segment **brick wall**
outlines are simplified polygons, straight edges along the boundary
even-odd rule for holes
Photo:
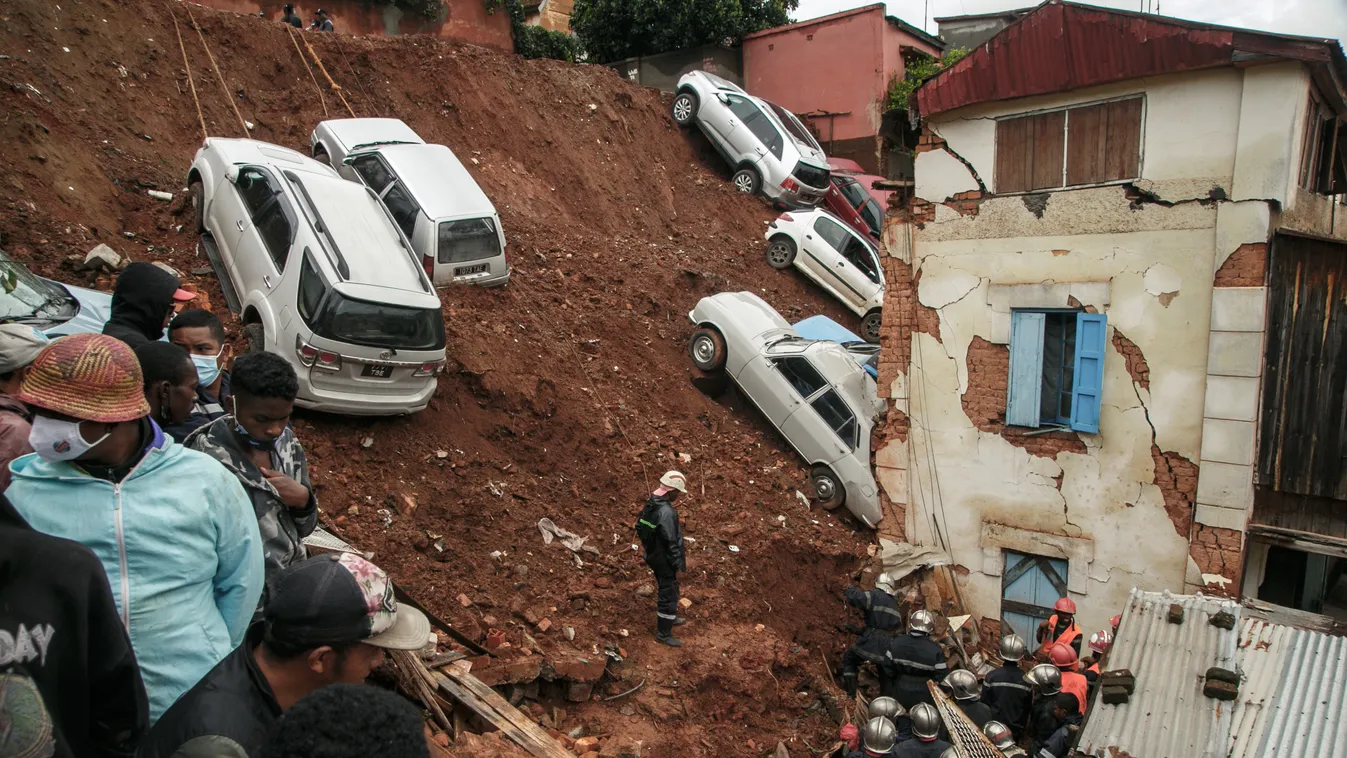
[[[1140,349],[1119,331],[1115,328],[1113,332],[1112,342],[1115,349],[1124,359],[1127,370],[1132,379],[1144,389],[1149,390],[1149,367]]]
[[[1198,465],[1177,453],[1163,451],[1153,442],[1151,448],[1155,471],[1154,483],[1161,491],[1166,511],[1179,535],[1191,537],[1192,522],[1197,489]]]
[[[1231,255],[1214,275],[1214,287],[1260,287],[1264,285],[1268,248],[1267,243],[1247,243],[1242,245]]]
[[[1207,585],[1202,591],[1235,597],[1239,597],[1242,580],[1242,557],[1243,535],[1240,531],[1195,523],[1190,540],[1190,555],[1201,573],[1222,576],[1232,581],[1223,587],[1218,583]]]

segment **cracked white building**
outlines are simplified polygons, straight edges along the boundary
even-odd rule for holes
[[[898,538],[948,548],[968,613],[1029,633],[1063,591],[1076,600],[1087,635],[1124,607],[1130,589],[1239,593],[1247,572],[1263,572],[1246,534],[1255,499],[1263,386],[1270,250],[1293,249],[1300,235],[1347,240],[1347,208],[1334,193],[1347,186],[1347,126],[1333,142],[1346,110],[1347,61],[1336,41],[1285,37],[1052,1],[1031,12],[920,89],[916,97],[925,127],[917,150],[914,198],[887,223],[887,287],[880,385],[894,401],[885,439],[876,445],[876,472],[891,505],[885,522]]]

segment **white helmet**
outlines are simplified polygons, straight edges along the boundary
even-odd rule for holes
[[[913,611],[909,618],[909,633],[928,635],[934,632],[936,618],[934,614],[929,611],[924,609]]]
[[[891,579],[887,573],[882,574],[876,579],[875,588],[880,590],[888,594],[892,595],[896,588],[895,582]]]
[[[868,713],[872,718],[881,716],[895,721],[897,717],[906,715],[906,711],[901,704],[892,697],[884,696],[880,696],[871,701],[868,706]]]
[[[928,741],[933,740],[938,736],[940,727],[942,722],[938,712],[933,705],[926,703],[918,703],[909,712],[911,723],[912,732],[916,737]]]
[[[664,486],[678,491],[683,494],[687,494],[687,480],[685,475],[681,472],[674,470],[665,473],[660,479],[660,484]]]
[[[996,747],[1003,750],[1015,746],[1013,734],[1009,728],[1004,724],[998,721],[988,721],[983,728],[983,733],[993,744]]]
[[[955,700],[964,701],[978,698],[981,693],[981,684],[974,673],[965,669],[956,669],[948,674],[943,683],[950,691]]]
[[[877,716],[868,721],[863,731],[863,746],[867,751],[887,755],[895,746],[897,739],[897,733],[895,725],[887,718]]]
[[[1014,633],[1003,637],[1000,642],[1000,655],[1003,660],[1008,662],[1021,660],[1026,653],[1026,645],[1024,639]]]

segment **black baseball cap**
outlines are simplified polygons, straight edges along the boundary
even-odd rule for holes
[[[268,582],[263,618],[274,639],[303,648],[358,642],[392,650],[421,650],[431,641],[430,621],[418,609],[395,602],[392,582],[384,571],[362,557],[352,553],[334,553],[318,556],[290,566],[275,574]]]

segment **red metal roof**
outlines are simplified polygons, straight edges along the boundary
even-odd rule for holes
[[[918,111],[924,117],[974,104],[1071,90],[1137,78],[1228,65],[1269,57],[1323,64],[1317,80],[1326,75],[1335,86],[1329,90],[1341,98],[1343,80],[1347,80],[1347,60],[1336,40],[1287,36],[1053,0],[1049,0],[917,90]]]

